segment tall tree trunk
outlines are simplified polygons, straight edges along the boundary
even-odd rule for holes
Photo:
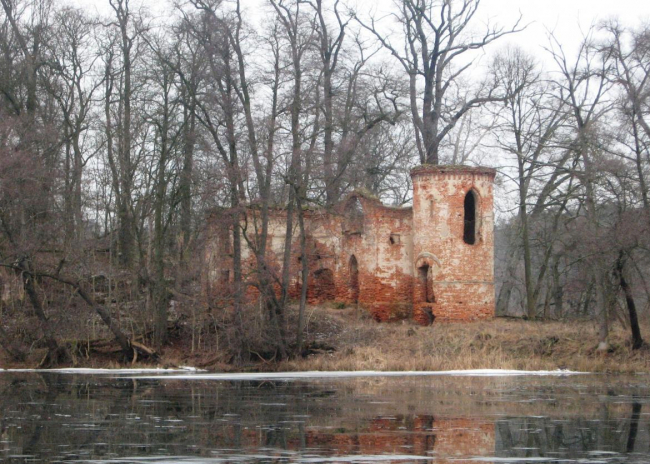
[[[564,291],[560,281],[559,261],[559,257],[556,259],[552,269],[553,269],[553,303],[554,307],[553,316],[556,320],[563,317],[563,301]]]
[[[169,293],[166,285],[164,256],[165,246],[165,227],[163,219],[165,206],[167,181],[166,176],[166,167],[168,155],[168,92],[165,92],[163,114],[163,120],[160,131],[161,138],[160,151],[156,176],[156,184],[154,198],[154,224],[153,261],[153,290],[152,295],[154,314],[154,346],[159,350],[167,339],[167,308],[169,301]]]
[[[299,194],[296,195],[297,205],[298,212],[297,210],[300,233],[301,267],[301,288],[299,306],[299,311],[297,333],[296,352],[299,356],[302,354],[304,321],[304,317],[307,299],[307,293],[309,282],[309,258],[307,252],[306,232],[304,218],[304,212],[302,206],[302,201]]]
[[[628,309],[630,324],[632,335],[632,348],[635,350],[641,348],[644,343],[641,334],[636,307],[632,291],[624,275],[625,257],[624,252],[620,251],[615,268],[615,274],[618,279],[620,287],[623,291]]]
[[[194,160],[194,153],[196,126],[195,105],[191,104],[188,108],[187,105],[184,110],[184,117],[185,125],[183,131],[183,163],[179,183],[180,207],[181,240],[179,254],[182,269],[186,268],[189,258],[188,252],[191,239],[192,225],[192,207],[191,203],[192,187],[192,180]]]
[[[505,268],[505,275],[497,297],[495,312],[496,316],[511,316],[512,314],[510,310],[510,300],[517,281],[516,275],[517,271],[517,267],[521,259],[522,247],[518,246],[514,246],[514,249],[509,253]],[[516,237],[512,237],[509,243],[516,244],[518,241]]]
[[[131,268],[134,262],[135,254],[135,224],[132,208],[132,192],[133,170],[131,152],[132,134],[132,113],[131,109],[132,99],[132,49],[134,42],[134,37],[129,36],[129,23],[135,21],[129,9],[129,0],[116,0],[110,4],[115,13],[116,21],[120,36],[120,48],[122,61],[121,68],[123,75],[122,87],[118,97],[120,113],[117,123],[117,152],[118,164],[117,169],[113,171],[113,176],[117,175],[117,182],[120,188],[114,193],[121,198],[117,199],[118,239],[119,262],[123,267]]]
[[[524,265],[524,272],[526,296],[526,311],[528,319],[536,319],[536,314],[537,300],[535,297],[534,290],[530,244],[527,205],[527,192],[524,168],[522,156],[518,155],[519,182],[519,218],[521,226],[521,231]]]

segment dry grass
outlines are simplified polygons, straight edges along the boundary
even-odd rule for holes
[[[258,371],[297,371],[312,370],[335,371],[371,370],[390,371],[426,371],[487,368],[502,369],[543,370],[566,369],[589,372],[650,372],[650,348],[631,351],[629,331],[617,325],[612,329],[610,341],[613,348],[607,353],[596,352],[597,334],[594,322],[531,322],[520,320],[499,319],[474,323],[438,323],[428,327],[421,327],[409,321],[397,323],[377,323],[353,308],[339,309],[327,306],[309,308],[306,338],[313,352],[306,357],[282,362],[261,361],[245,366],[236,366],[224,363],[228,353],[207,349],[190,352],[187,333],[165,349],[161,365],[168,367],[179,365],[194,365],[221,371],[249,370]],[[117,367],[117,363],[109,358],[79,359],[80,366],[97,367]],[[28,367],[35,363],[19,365],[9,362],[0,349],[0,367]],[[642,333],[650,342],[650,323],[642,326]],[[294,324],[295,315],[289,314],[288,320]]]
[[[364,370],[409,371],[493,368],[498,369],[543,370],[565,369],[594,372],[648,372],[650,368],[650,349],[630,350],[629,333],[618,327],[612,330],[611,339],[612,349],[607,353],[596,352],[597,334],[592,322],[532,322],[517,320],[497,319],[485,322],[436,324],[428,327],[421,327],[409,322],[389,324],[379,324],[369,320],[360,320],[351,309],[320,308],[313,314],[319,314],[310,325],[311,332],[320,342],[331,345],[336,351],[313,354],[305,358],[279,363],[273,366],[279,370]],[[643,327],[643,333],[650,338],[648,327]],[[336,328],[328,331],[322,327]]]

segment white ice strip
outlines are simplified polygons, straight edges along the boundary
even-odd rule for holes
[[[406,461],[410,462],[417,461],[432,461],[432,456],[402,455],[388,455],[355,455],[345,456],[323,457],[318,456],[316,457],[307,457],[297,458],[296,462],[310,463],[321,462],[347,462],[354,463],[377,462],[383,462],[387,461],[391,462],[400,461]]]
[[[70,368],[48,369],[0,369],[0,372],[14,373],[21,372],[30,372],[74,374],[96,375],[97,374],[121,374],[125,375],[144,374],[160,374],[200,372],[205,372],[205,370],[201,370],[193,367],[185,366],[181,366],[177,368],[139,368],[127,369],[85,368]]]
[[[425,376],[477,376],[486,377],[491,376],[495,377],[518,376],[558,376],[588,374],[589,373],[564,370],[546,371],[531,371],[487,369],[471,370],[427,371],[314,371],[292,372],[252,373],[213,373],[179,374],[164,375],[165,379],[194,380],[283,380],[329,378],[377,377],[402,377]],[[157,378],[162,376],[153,376],[141,375],[134,378]]]
[[[278,456],[274,455],[260,455],[256,454],[248,455],[224,455],[223,457],[207,458],[199,458],[178,456],[162,457],[137,457],[90,460],[85,460],[65,461],[70,462],[90,464],[114,464],[127,462],[132,464],[141,463],[171,464],[174,463],[202,463],[243,462],[263,460],[265,461],[285,460],[289,462],[311,463],[318,462],[344,462],[355,463],[378,462],[387,462],[405,461],[409,462],[431,460],[431,456],[403,455],[394,455],[390,454],[382,455],[355,455],[328,457],[314,456],[300,456],[295,453],[284,453]]]
[[[533,462],[552,462],[556,463],[561,462],[567,463],[570,462],[580,462],[580,461],[573,459],[569,459],[554,457],[511,457],[513,458],[505,457],[462,457],[456,459],[464,462],[471,461],[475,462],[498,463],[510,463],[515,464]],[[582,462],[587,462],[591,464],[604,463],[601,461],[583,461]]]

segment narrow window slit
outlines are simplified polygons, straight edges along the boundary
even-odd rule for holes
[[[464,206],[464,226],[463,239],[465,243],[472,245],[476,244],[476,197],[474,192],[471,190],[465,195]]]

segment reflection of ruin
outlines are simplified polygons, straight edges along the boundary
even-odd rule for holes
[[[391,320],[412,317],[422,323],[449,320],[473,320],[491,317],[494,313],[493,236],[493,169],[458,166],[420,166],[412,171],[413,189],[413,206],[401,208],[387,207],[374,197],[358,192],[353,193],[341,204],[332,210],[316,209],[305,212],[309,268],[308,302],[336,301],[360,305],[370,311],[376,320]],[[215,213],[207,252],[208,286],[213,297],[227,295],[232,276],[232,249],[227,219],[220,214]],[[270,218],[267,260],[272,271],[279,275],[284,251],[286,211],[274,210]],[[297,231],[293,241],[290,273],[293,284],[290,290],[295,298],[299,293],[301,264],[299,239]],[[249,248],[242,249],[245,274],[251,286],[255,281],[255,258]],[[257,211],[250,209],[246,218],[248,231],[257,229],[251,224],[258,219]],[[249,231],[249,243],[255,243],[255,237]]]
[[[259,429],[249,429],[243,432],[235,427],[212,436],[214,443],[224,447],[233,446],[229,439],[238,435],[237,446],[247,450],[274,449],[276,454],[308,453],[329,458],[372,455],[429,457],[433,462],[443,464],[454,462],[462,462],[463,457],[494,457],[495,443],[495,431],[494,422],[467,418],[435,418],[430,415],[413,415],[409,414],[384,417],[376,417],[352,426],[326,427],[311,426],[292,428],[278,426]]]
[[[471,419],[457,418],[436,419],[432,416],[424,415],[399,415],[391,418],[376,418],[371,421],[366,429],[353,433],[342,432],[338,433],[319,431],[308,431],[307,446],[328,449],[331,455],[403,455],[426,456],[434,458],[436,463],[445,463],[449,459],[471,456],[494,456],[495,440],[494,424]]]

